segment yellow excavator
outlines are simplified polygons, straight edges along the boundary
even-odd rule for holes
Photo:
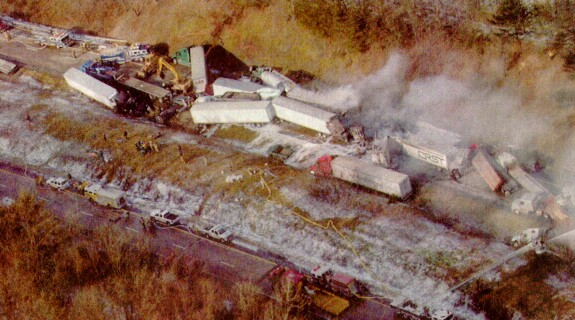
[[[192,80],[190,79],[187,80],[181,79],[178,73],[172,65],[166,61],[164,57],[158,56],[154,54],[151,54],[144,59],[144,67],[138,72],[136,76],[141,79],[145,79],[151,75],[155,71],[157,75],[161,77],[164,68],[168,69],[172,74],[174,78],[170,81],[172,82],[171,89],[174,91],[178,91],[183,93],[187,92],[191,88]]]
[[[172,83],[171,89],[174,91],[179,91],[183,93],[187,92],[191,88],[192,80],[190,79],[187,80],[181,79],[178,73],[173,66],[166,61],[162,56],[158,60],[158,65],[156,73],[160,77],[163,69],[164,68],[168,69],[173,75],[175,79],[171,79]]]
[[[142,69],[137,72],[136,77],[143,80],[144,79],[148,78],[157,68],[158,64],[159,56],[156,55],[152,53],[144,57],[144,65]]]

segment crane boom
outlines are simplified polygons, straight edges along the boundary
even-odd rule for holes
[[[173,66],[171,66],[163,57],[159,57],[157,62],[158,66],[156,72],[158,76],[160,76],[163,69],[164,68],[168,69],[173,75],[174,76],[174,80],[172,80],[176,83],[180,83],[180,78],[178,73]]]

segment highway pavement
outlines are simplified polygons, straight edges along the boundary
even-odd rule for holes
[[[222,243],[200,236],[181,227],[170,227],[157,224],[152,233],[141,221],[146,218],[136,210],[110,209],[91,202],[80,194],[67,190],[57,190],[45,185],[37,186],[35,180],[30,174],[26,175],[24,171],[18,172],[8,169],[0,169],[0,197],[6,197],[16,199],[21,192],[30,192],[36,195],[37,199],[42,200],[50,211],[63,220],[74,221],[88,228],[95,228],[100,226],[114,224],[119,226],[127,233],[148,238],[154,251],[166,257],[183,257],[189,264],[198,262],[204,266],[204,271],[222,281],[232,284],[244,281],[259,283],[272,268],[276,266],[276,262]],[[338,318],[348,320],[395,319],[395,312],[387,305],[378,301],[367,299],[356,302]]]

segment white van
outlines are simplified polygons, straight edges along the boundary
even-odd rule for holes
[[[68,188],[69,186],[70,185],[68,180],[64,178],[60,177],[56,178],[51,178],[46,181],[47,185],[53,188],[60,190],[64,190]]]

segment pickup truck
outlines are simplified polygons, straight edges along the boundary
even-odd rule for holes
[[[203,230],[203,233],[207,236],[213,239],[224,242],[230,242],[232,239],[232,232],[224,227],[220,225],[216,225],[216,226],[209,227]]]
[[[49,186],[58,190],[63,190],[67,189],[70,185],[69,181],[65,178],[59,177],[55,178],[51,178],[47,180],[46,184]]]
[[[180,216],[176,214],[172,213],[168,210],[158,210],[151,213],[150,217],[153,222],[160,222],[171,226],[176,225],[180,222]]]

